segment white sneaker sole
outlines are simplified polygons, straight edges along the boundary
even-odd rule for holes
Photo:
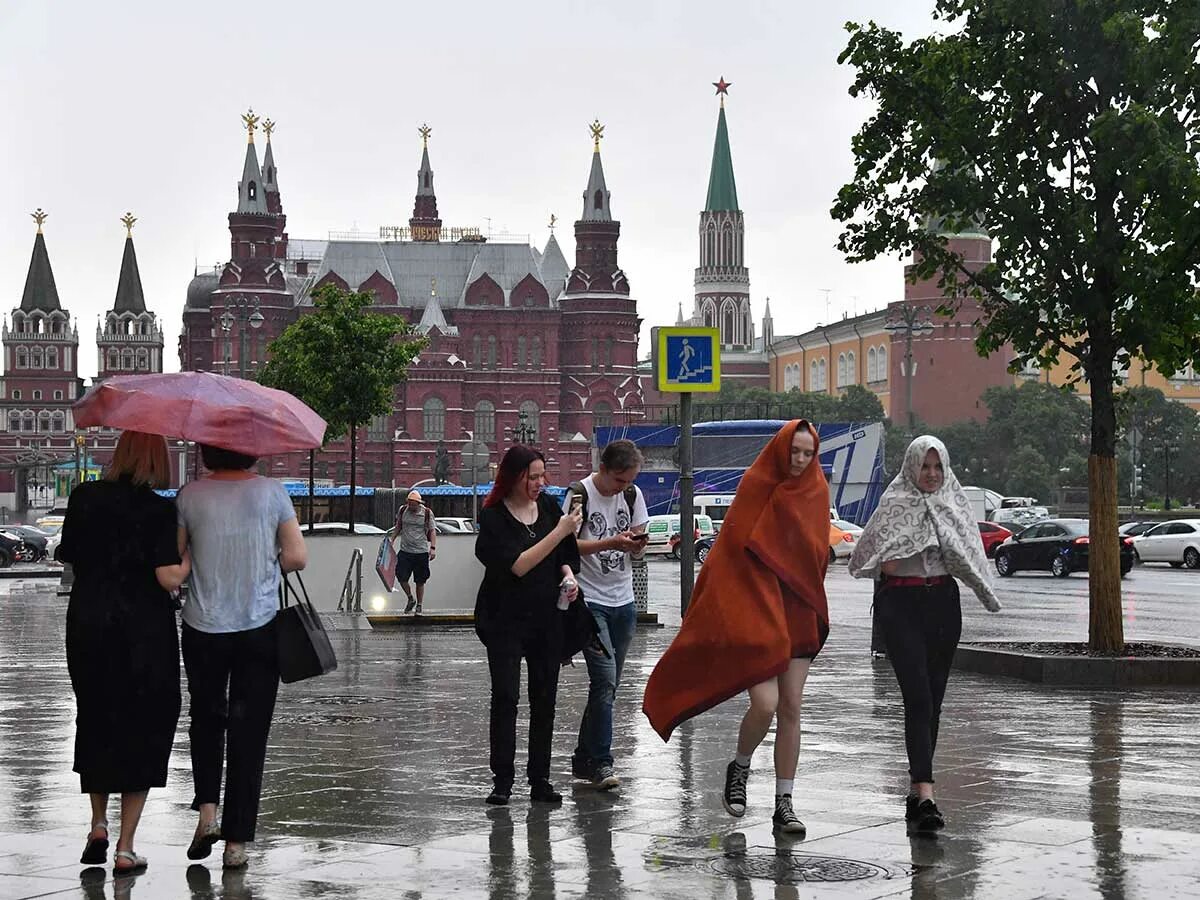
[[[617,776],[613,775],[598,781],[592,781],[591,783],[596,790],[601,791],[610,791],[620,786],[620,780]]]
[[[745,815],[746,807],[742,806],[740,810],[731,805],[722,794],[722,804],[727,813],[733,817],[740,818]]]

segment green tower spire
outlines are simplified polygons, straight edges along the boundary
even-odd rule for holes
[[[705,211],[735,211],[739,209],[723,100],[719,114],[707,195]]]

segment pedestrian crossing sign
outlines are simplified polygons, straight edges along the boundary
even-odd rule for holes
[[[658,390],[662,392],[716,392],[720,390],[720,339],[718,329],[695,327],[663,327],[656,329],[656,377]]]

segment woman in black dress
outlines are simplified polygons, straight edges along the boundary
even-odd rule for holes
[[[524,445],[511,446],[502,459],[493,488],[480,513],[475,554],[486,568],[475,608],[476,632],[486,647],[491,681],[490,726],[490,766],[495,784],[486,802],[495,805],[508,804],[515,775],[516,722],[522,658],[527,662],[530,710],[528,776],[531,801],[550,803],[562,802],[549,780],[551,749],[558,677],[563,655],[565,615],[557,608],[560,591],[572,603],[579,592],[574,580],[580,564],[575,535],[582,521],[578,507],[565,515],[553,499],[541,493],[545,480],[545,460],[540,452]]]
[[[70,495],[57,558],[74,566],[74,580],[66,620],[66,654],[77,705],[74,771],[80,774],[81,790],[91,798],[92,825],[81,863],[104,864],[108,850],[107,795],[121,793],[121,830],[114,859],[114,872],[122,873],[144,869],[147,861],[133,851],[134,834],[150,787],[164,787],[180,708],[179,649],[174,607],[169,592],[178,588],[190,571],[190,559],[179,552],[174,504],[153,491],[169,483],[170,471],[165,438],[127,430],[121,435],[105,480],[80,484]]]

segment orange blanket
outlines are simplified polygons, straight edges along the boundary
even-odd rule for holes
[[[828,631],[828,610],[823,581],[829,556],[829,489],[816,456],[798,477],[790,477],[790,448],[797,428],[808,428],[819,450],[815,429],[805,420],[792,420],[778,432],[743,476],[718,538],[703,566],[680,631],[651,674],[642,706],[654,729],[666,740],[678,724],[787,669],[794,652],[784,604],[801,602],[814,612],[820,634],[812,635],[812,653],[818,651]]]

